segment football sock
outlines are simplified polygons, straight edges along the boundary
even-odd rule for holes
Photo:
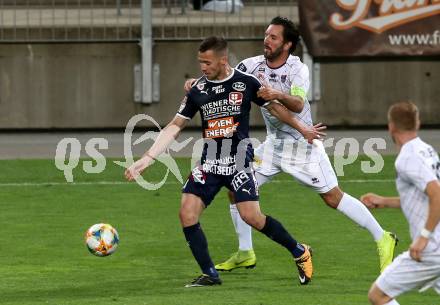
[[[193,255],[200,267],[203,273],[213,277],[218,277],[218,274],[210,257],[208,249],[208,243],[199,223],[188,227],[184,227],[183,230],[186,240],[191,250]]]
[[[399,305],[399,303],[395,300],[394,299],[389,302],[384,304],[385,305]]]
[[[355,198],[346,193],[345,192],[337,208],[341,212],[362,227],[367,229],[372,235],[375,241],[378,241],[383,235],[384,231],[365,205]]]
[[[300,257],[305,251],[304,247],[293,238],[285,229],[282,224],[275,219],[270,216],[266,216],[266,222],[264,226],[260,232],[261,232],[279,244],[283,246],[296,258]]]
[[[230,212],[233,223],[238,237],[239,243],[239,250],[244,251],[252,250],[253,249],[252,240],[252,227],[243,221],[236,206],[236,204],[230,204]]]

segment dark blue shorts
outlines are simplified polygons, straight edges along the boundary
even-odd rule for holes
[[[205,205],[208,206],[223,186],[224,186],[233,192],[237,203],[247,201],[259,201],[258,187],[253,170],[235,172],[231,175],[221,175],[203,172],[201,165],[193,169],[182,189],[182,193],[188,193],[193,194],[201,198]]]

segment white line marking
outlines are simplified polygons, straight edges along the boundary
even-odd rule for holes
[[[26,187],[55,186],[69,186],[108,185],[136,185],[136,182],[112,181],[91,181],[87,182],[74,182],[70,183],[66,182],[19,182],[15,183],[11,182],[0,183],[0,187]],[[393,179],[356,179],[352,180],[339,180],[339,183],[390,183],[396,181]],[[267,183],[283,184],[292,183],[296,182],[293,180],[275,180]],[[166,185],[180,185],[180,183],[175,181],[165,182]]]

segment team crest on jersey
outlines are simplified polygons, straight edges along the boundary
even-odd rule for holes
[[[232,88],[235,90],[240,91],[244,91],[246,89],[246,85],[242,82],[235,82],[234,84],[233,82]]]
[[[232,92],[230,93],[229,94],[229,104],[234,106],[241,105],[242,103],[243,98],[243,94],[240,92]]]

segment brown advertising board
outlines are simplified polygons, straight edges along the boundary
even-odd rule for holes
[[[316,57],[341,56],[425,56],[440,55],[440,0],[299,0],[299,7],[301,32],[310,53]]]

